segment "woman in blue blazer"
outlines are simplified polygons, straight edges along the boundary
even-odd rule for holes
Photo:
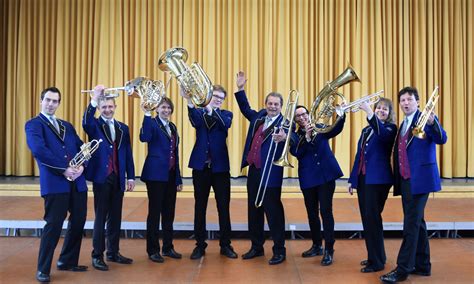
[[[390,189],[393,183],[393,176],[390,159],[394,141],[397,131],[397,127],[394,123],[394,116],[393,103],[388,99],[382,98],[374,105],[375,111],[366,103],[361,104],[360,109],[366,112],[369,125],[364,128],[359,139],[357,152],[348,183],[349,191],[352,195],[353,189],[357,189],[358,200],[364,232],[364,236],[368,255],[368,259],[361,262],[362,267],[361,272],[366,273],[379,271],[383,269],[386,260],[386,256],[384,248],[382,212]]]
[[[175,251],[172,243],[173,233],[173,225],[175,214],[175,208],[177,192],[182,190],[182,181],[179,166],[179,159],[178,150],[179,138],[176,126],[169,120],[174,108],[172,101],[165,97],[161,101],[157,109],[157,115],[152,119],[151,112],[145,111],[145,115],[140,133],[140,141],[148,143],[148,154],[145,161],[141,177],[141,180],[146,183],[147,191],[149,202],[148,206],[147,229],[147,250],[150,260],[160,263],[164,261],[163,256],[180,259],[182,255]],[[163,244],[162,255],[160,253],[160,246],[158,238],[160,214],[162,218]]]
[[[297,143],[292,144],[290,152],[298,159],[298,171],[300,186],[303,192],[313,243],[312,247],[308,250],[302,253],[302,257],[311,257],[324,254],[321,263],[324,266],[332,264],[333,260],[335,237],[334,239],[334,219],[332,209],[332,202],[335,189],[335,180],[344,175],[343,174],[334,155],[329,146],[328,140],[336,136],[342,131],[345,120],[345,115],[340,119],[332,130],[326,133],[322,133],[312,136],[313,126],[309,122],[308,110],[303,106],[297,106],[295,112],[295,121],[298,125],[297,138]],[[325,249],[323,251],[321,233],[321,223],[319,218],[318,211],[321,212],[324,230]]]

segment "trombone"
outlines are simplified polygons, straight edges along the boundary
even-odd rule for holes
[[[291,133],[294,119],[294,115],[296,108],[299,96],[298,90],[291,90],[289,94],[284,116],[280,129],[281,132],[287,130],[287,135],[282,153],[278,160],[274,161],[278,146],[276,142],[272,139],[263,168],[255,202],[255,207],[258,208],[262,205],[266,192],[271,171],[273,165],[284,167],[289,167],[294,168],[291,164],[288,159],[289,145],[291,137]],[[272,158],[269,161],[270,154],[273,150]],[[272,161],[272,163],[268,162]]]

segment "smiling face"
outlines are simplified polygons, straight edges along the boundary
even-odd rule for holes
[[[222,92],[218,90],[214,90],[213,93],[212,98],[209,104],[212,108],[219,108],[221,107],[223,102],[225,99],[225,94]]]
[[[41,105],[41,111],[49,115],[54,115],[60,103],[60,98],[59,93],[49,91],[45,93],[43,99],[40,101]]]
[[[267,97],[265,106],[267,113],[269,117],[274,117],[280,114],[282,106],[281,104],[281,100],[279,97],[270,95],[270,96]]]
[[[106,119],[112,119],[114,115],[116,107],[115,100],[113,99],[104,99],[106,100],[101,100],[99,103],[99,111],[101,115],[102,116]]]
[[[414,113],[418,108],[419,102],[417,101],[415,96],[410,93],[405,93],[401,95],[399,99],[400,103],[400,106],[405,115],[408,116]]]
[[[170,105],[168,103],[164,102],[165,103],[160,104],[156,110],[160,118],[165,120],[169,120],[170,117],[172,113],[172,109]]]
[[[301,128],[305,128],[305,127],[309,122],[309,115],[306,109],[301,107],[295,110],[295,121],[298,125]]]
[[[382,102],[378,104],[377,104],[374,112],[375,112],[376,115],[378,119],[384,122],[388,119],[390,113],[390,109],[388,105]]]

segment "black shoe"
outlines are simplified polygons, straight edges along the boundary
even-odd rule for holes
[[[174,250],[174,248],[172,248],[170,249],[165,251],[165,250],[162,251],[162,255],[165,256],[176,259],[180,259],[182,258],[182,254],[179,253]]]
[[[385,283],[394,283],[404,281],[407,279],[408,274],[404,273],[401,272],[396,269],[395,269],[390,272],[384,275],[380,276],[380,280]]]
[[[62,271],[66,271],[81,272],[87,271],[88,267],[83,265],[69,265],[63,264],[63,263],[58,261],[57,264],[57,269]]]
[[[370,264],[369,260],[367,259],[363,260],[360,262],[361,267],[362,266],[366,266]]]
[[[373,267],[369,265],[368,265],[364,267],[359,270],[363,273],[370,273],[380,271],[384,269],[384,267],[378,268]]]
[[[321,265],[323,266],[327,266],[332,264],[333,262],[333,258],[334,250],[329,250],[325,249],[324,251],[324,255],[321,261]]]
[[[323,255],[323,247],[319,245],[312,245],[312,247],[306,251],[302,253],[302,257],[306,258],[311,257],[317,256],[319,255]]]
[[[95,269],[103,271],[107,271],[109,269],[107,264],[104,261],[102,257],[93,257],[92,260],[92,265]]]
[[[229,245],[227,246],[221,247],[220,252],[220,254],[233,259],[238,258],[238,256],[233,249],[233,247]]]
[[[45,283],[50,282],[50,276],[48,274],[38,271],[37,270],[36,277],[37,281],[40,282]]]
[[[190,259],[196,260],[194,259],[199,259],[205,255],[205,249],[200,247],[195,247],[190,257]]]
[[[284,260],[285,262],[286,256],[284,255],[273,255],[271,259],[269,260],[269,264],[272,265],[276,265],[282,263]]]
[[[409,273],[412,274],[422,276],[431,276],[431,272],[430,271],[426,271],[420,270],[415,268],[414,270]]]
[[[164,262],[164,260],[162,256],[158,253],[154,253],[156,254],[149,255],[149,259],[153,261],[153,262],[162,263]]]
[[[122,264],[130,264],[134,261],[130,258],[128,258],[124,256],[119,253],[118,253],[114,255],[108,255],[107,258],[108,261],[114,262]]]
[[[243,254],[242,257],[244,260],[251,259],[256,257],[263,256],[264,254],[263,248],[262,250],[257,250],[253,248],[251,248],[248,252]]]

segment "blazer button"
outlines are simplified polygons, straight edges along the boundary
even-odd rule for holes
[[[319,161],[318,163],[317,161],[317,165],[320,165]]]
[[[64,155],[64,158],[67,158],[67,155]]]
[[[111,146],[110,144],[110,148],[113,148],[112,144]]]
[[[65,149],[66,148],[63,144],[62,148]]]

